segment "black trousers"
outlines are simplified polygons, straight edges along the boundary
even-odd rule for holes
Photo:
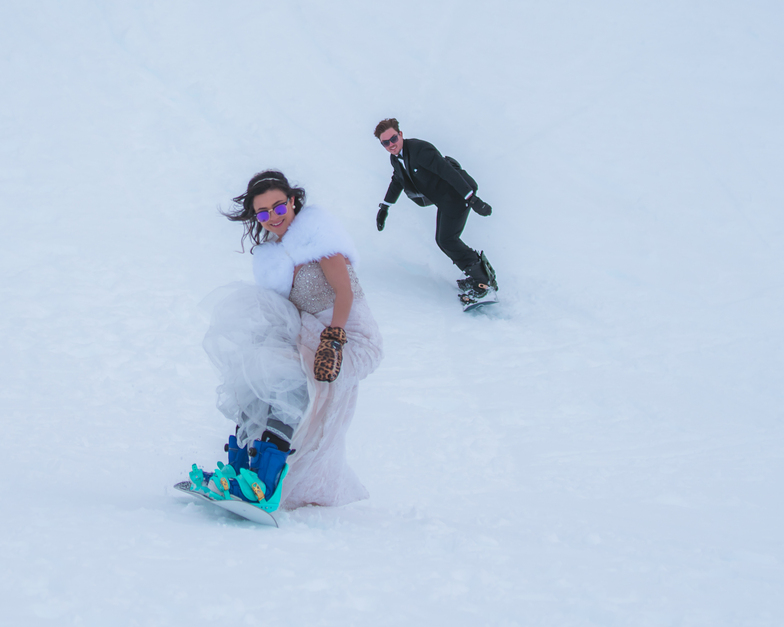
[[[464,200],[456,196],[447,201],[439,203],[436,218],[437,223],[435,239],[438,246],[463,272],[480,259],[479,254],[464,243],[460,238],[470,212]]]

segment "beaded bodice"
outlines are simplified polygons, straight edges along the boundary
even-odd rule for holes
[[[301,267],[295,276],[289,299],[299,310],[312,314],[318,313],[332,307],[335,299],[335,292],[328,282],[318,261],[313,261]],[[353,294],[355,299],[364,298],[364,294],[353,267],[351,264],[347,264]]]

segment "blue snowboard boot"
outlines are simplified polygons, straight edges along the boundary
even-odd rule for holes
[[[192,484],[192,490],[203,493],[211,497],[222,498],[216,496],[222,478],[229,480],[237,477],[242,468],[248,468],[249,464],[248,452],[246,447],[239,447],[236,435],[230,435],[228,443],[224,445],[224,451],[228,453],[228,465],[218,462],[216,472],[205,472],[194,464],[189,474]],[[210,483],[216,473],[220,473],[220,477],[215,477],[212,491],[210,487]],[[225,489],[219,491],[225,494]]]
[[[235,474],[239,474],[241,468],[249,468],[249,457],[247,447],[239,447],[236,436],[235,435],[231,435],[228,442],[224,447],[224,451],[228,453],[228,459],[229,465],[233,467]]]
[[[236,479],[229,481],[229,493],[234,496],[253,503],[268,512],[276,510],[280,505],[281,485],[288,471],[286,461],[289,455],[293,453],[288,442],[269,431],[264,431],[261,440],[254,441],[248,451],[249,459],[249,468],[241,468]]]

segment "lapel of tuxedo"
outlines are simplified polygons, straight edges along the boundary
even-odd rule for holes
[[[397,174],[404,183],[404,187],[407,187],[411,189],[416,189],[413,183],[413,179],[407,169],[408,164],[404,153],[404,158],[405,164],[397,157],[393,155],[389,155],[394,169]]]
[[[410,178],[413,180],[413,175],[412,177],[413,172],[411,169],[411,164],[410,160],[411,156],[410,144],[406,145],[405,139],[404,141],[404,146],[402,151],[403,153],[403,158],[406,171]]]
[[[408,181],[412,189],[418,192],[418,189],[414,181],[411,160],[411,146],[404,143],[404,147],[402,151],[404,164],[399,164],[400,169],[403,171],[404,178]]]

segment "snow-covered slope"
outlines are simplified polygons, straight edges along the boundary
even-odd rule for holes
[[[784,156],[784,8],[776,2],[469,2],[364,2],[48,2],[0,4],[0,284],[4,479],[0,484],[0,625],[551,625],[556,626],[779,625],[784,619],[781,521],[784,273]],[[240,229],[218,215],[254,172],[278,166],[345,221],[363,256],[360,278],[385,336],[386,360],[364,384],[349,444],[354,467],[371,492],[371,500],[340,509],[307,508],[280,515],[281,530],[258,527],[178,498],[170,488],[196,462],[209,467],[218,459],[230,426],[214,408],[215,377],[200,346],[206,324],[198,305],[218,285],[251,278],[250,257],[238,254]],[[425,138],[462,162],[495,210],[491,218],[470,217],[464,240],[487,253],[498,271],[503,303],[488,315],[465,316],[457,305],[453,283],[459,274],[433,243],[434,213],[400,200],[381,234],[373,216],[391,175],[387,157],[371,134],[377,120],[396,115],[406,136]]]

